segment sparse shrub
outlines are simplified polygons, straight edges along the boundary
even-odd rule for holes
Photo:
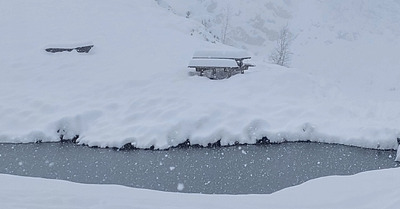
[[[274,63],[279,65],[288,67],[291,57],[292,53],[290,50],[290,46],[293,40],[293,36],[289,29],[287,25],[280,30],[278,38],[276,42],[276,46],[272,52],[270,56],[270,60]]]

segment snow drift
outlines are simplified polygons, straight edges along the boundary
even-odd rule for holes
[[[398,197],[400,193],[398,186],[400,182],[399,177],[400,169],[392,169],[366,172],[350,176],[334,176],[315,179],[294,187],[288,188],[272,194],[266,195],[211,195],[170,193],[131,188],[114,185],[87,185],[56,180],[51,180],[27,177],[20,177],[0,174],[0,199],[3,207],[10,209],[25,208],[39,209],[44,208],[162,208],[259,208],[333,208],[343,209],[348,208],[355,209],[360,208],[364,209],[371,208],[393,209],[398,208],[400,201]],[[178,184],[176,188],[184,190],[184,184]]]
[[[58,141],[79,136],[78,143],[102,147],[121,147],[127,143],[139,148],[166,148],[177,145],[189,139],[192,144],[206,145],[220,141],[221,145],[240,143],[253,143],[265,137],[274,142],[306,140],[346,144],[371,148],[397,149],[396,138],[400,136],[400,81],[399,60],[396,53],[399,48],[399,24],[397,11],[400,6],[396,0],[382,2],[355,0],[348,4],[340,1],[328,2],[310,0],[306,3],[262,1],[247,2],[239,0],[231,1],[228,7],[221,1],[141,1],[60,1],[40,0],[35,2],[17,1],[0,1],[1,48],[0,55],[0,142]],[[223,24],[221,15],[226,8],[236,26],[227,34],[226,43],[249,51],[256,66],[242,75],[236,75],[227,80],[215,81],[196,76],[189,76],[187,65],[196,49],[230,50],[234,48],[221,44],[221,35],[217,29]],[[269,63],[267,55],[274,45],[276,31],[287,23],[297,37],[292,47],[293,55],[292,68],[284,68]],[[88,54],[80,54],[73,51],[53,54],[47,53],[44,49],[50,46],[77,46],[92,42],[94,46]],[[261,37],[257,42],[251,34]],[[265,6],[271,13],[262,12]]]

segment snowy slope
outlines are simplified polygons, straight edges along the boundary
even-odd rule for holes
[[[334,4],[330,1],[307,1],[306,5],[290,1],[229,1],[231,6],[219,1],[172,1],[162,0],[130,1],[126,0],[110,1],[66,1],[39,0],[34,2],[26,1],[0,1],[0,8],[0,102],[0,142],[58,141],[61,133],[66,139],[79,135],[79,143],[103,147],[109,146],[120,147],[127,143],[142,148],[169,148],[190,139],[191,143],[205,145],[221,140],[221,144],[253,143],[264,136],[275,142],[305,140],[340,143],[373,148],[397,148],[396,137],[400,136],[400,81],[399,60],[395,53],[399,47],[399,22],[390,22],[399,18],[396,13],[399,3],[393,0],[384,2],[355,0],[350,4]],[[195,50],[205,48],[231,50],[230,46],[221,44],[220,32],[224,10],[228,11],[237,27],[230,27],[226,43],[238,48],[245,48],[250,52],[257,67],[227,80],[215,81],[195,76],[188,76],[187,64]],[[286,22],[297,37],[293,45],[293,68],[283,68],[268,63],[266,52],[272,50],[276,33]],[[45,53],[44,48],[54,46],[75,46],[92,42],[95,46],[89,54],[67,53],[51,54]],[[351,12],[360,5],[364,5],[358,13]],[[341,13],[355,16],[342,19]],[[203,19],[210,19],[210,25],[202,23]],[[192,11],[187,19],[186,12]],[[237,8],[245,8],[241,13]]]
[[[179,16],[194,20],[201,23],[204,28],[218,41],[237,47],[251,50],[253,53],[265,55],[266,49],[269,53],[270,48],[273,47],[275,41],[282,26],[289,23],[293,17],[292,11],[294,2],[288,1],[279,1],[269,0],[257,1],[235,0],[196,0],[192,1],[178,0],[157,0],[160,6]],[[215,40],[206,35],[205,40],[213,41]],[[194,34],[198,31],[201,33],[203,32],[194,27]]]
[[[366,209],[370,208],[395,209],[400,206],[400,189],[399,168],[361,173],[351,176],[334,176],[311,180],[301,185],[285,189],[269,195],[211,195],[170,193],[130,188],[113,185],[87,185],[56,180],[48,180],[36,178],[11,176],[12,175],[0,175],[0,206],[7,209],[28,208],[34,209],[53,208],[67,208],[71,209],[90,208],[111,208],[115,209],[124,208],[231,208],[239,208],[304,208],[311,209],[315,208]],[[176,186],[184,190],[184,185]]]

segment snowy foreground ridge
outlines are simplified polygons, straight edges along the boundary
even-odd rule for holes
[[[286,209],[298,208],[317,209],[323,208],[354,209],[398,209],[400,204],[400,188],[400,168],[367,172],[349,176],[332,176],[312,180],[298,186],[285,189],[269,195],[213,195],[170,193],[124,187],[113,185],[88,185],[56,180],[50,180],[27,177],[22,177],[0,174],[0,206],[7,209],[28,208],[32,209],[57,208],[81,209],[92,208],[102,209],[143,208],[222,208],[237,209],[248,208],[263,208]]]
[[[128,143],[139,148],[153,147],[162,149],[177,145],[189,139],[192,144],[206,145],[219,141],[223,145],[238,143],[253,143],[266,136],[271,142],[306,140],[345,144],[371,148],[397,149],[396,138],[400,137],[400,59],[398,59],[400,18],[398,1],[390,0],[384,2],[355,0],[352,4],[339,0],[321,2],[314,0],[273,3],[277,1],[222,1],[144,0],[88,1],[66,0],[56,1],[41,0],[37,1],[0,1],[0,27],[0,142],[31,142],[78,138],[78,143],[102,147],[121,147]],[[220,43],[220,31],[224,13],[237,24],[229,26],[225,43],[248,50],[256,67],[249,70],[244,74],[218,81],[196,76],[189,76],[187,65],[194,51],[199,49],[230,50],[234,48]],[[268,56],[275,42],[277,31],[287,23],[296,36],[293,46],[292,68],[283,68],[269,63]],[[44,51],[45,47],[77,47],[89,43],[95,45],[88,55],[69,52],[51,54]]]

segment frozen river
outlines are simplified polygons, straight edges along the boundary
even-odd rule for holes
[[[331,144],[309,143],[290,143],[278,144],[238,146],[210,148],[178,148],[162,151],[140,150],[122,150],[91,148],[70,143],[43,143],[39,144],[0,144],[0,173],[56,179],[62,179],[77,182],[100,184],[118,184],[134,187],[176,192],[215,193],[235,194],[250,193],[269,193],[319,177],[330,175],[347,175],[369,170],[389,168],[400,166],[394,159],[397,152],[393,151],[374,150]]]

